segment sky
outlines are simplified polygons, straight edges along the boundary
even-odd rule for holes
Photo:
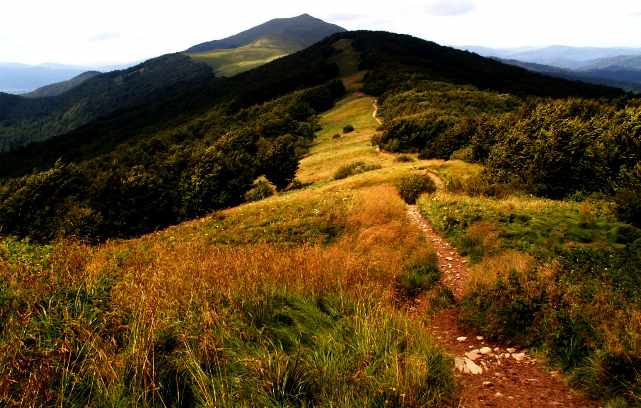
[[[363,0],[273,0],[269,1],[159,0],[4,0],[0,17],[0,61],[32,64],[49,63],[84,65],[100,65],[135,62],[167,53],[180,51],[198,43],[226,37],[276,17],[291,17],[306,13],[350,29],[383,30],[409,34],[446,45],[476,45],[492,47],[509,47],[558,45],[607,47],[614,46],[641,47],[641,0],[395,0],[391,1]]]

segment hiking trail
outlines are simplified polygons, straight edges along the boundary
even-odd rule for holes
[[[480,408],[485,407],[513,408],[518,407],[558,407],[581,408],[599,407],[598,403],[588,399],[569,388],[563,381],[558,372],[546,372],[535,358],[514,346],[496,344],[458,325],[458,309],[454,307],[441,312],[430,318],[426,326],[436,340],[455,360],[455,370],[461,389],[458,407]],[[457,302],[462,300],[470,278],[469,261],[459,253],[455,247],[445,239],[421,213],[417,205],[408,205],[407,216],[421,231],[435,251],[442,274],[442,282],[451,289]],[[444,188],[444,182],[437,174],[428,170],[426,174],[432,179],[438,189]],[[421,302],[411,309],[418,314],[427,314],[427,302]],[[375,101],[373,105],[374,111],[372,116],[381,126],[382,122],[377,116],[378,107]]]

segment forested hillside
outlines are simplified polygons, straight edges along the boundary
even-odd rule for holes
[[[153,101],[157,103],[180,91],[187,91],[213,79],[213,74],[207,65],[196,62],[185,56],[177,54],[163,56],[125,70],[112,72],[95,76],[70,90],[57,96],[42,98],[30,98],[0,94],[0,151],[11,150],[29,143],[41,141],[63,134],[119,110],[133,108]]]

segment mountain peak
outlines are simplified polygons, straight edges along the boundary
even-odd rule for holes
[[[280,38],[289,45],[293,44],[295,49],[299,50],[307,47],[333,34],[346,31],[344,28],[324,21],[305,13],[298,16],[290,18],[282,18],[274,19],[262,24],[237,34],[223,39],[202,43],[188,49],[187,53],[199,53],[213,51],[221,49],[232,49],[246,46],[264,37],[275,38]]]

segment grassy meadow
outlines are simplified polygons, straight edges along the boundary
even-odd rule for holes
[[[395,163],[391,155],[378,154],[368,139],[375,127],[371,98],[352,97],[321,118],[323,128],[308,157],[302,163],[298,178],[310,186],[227,210],[135,239],[109,242],[96,246],[62,240],[46,246],[6,238],[0,247],[0,367],[0,399],[8,405],[109,406],[444,406],[455,400],[456,388],[452,361],[432,341],[419,320],[411,319],[398,300],[398,282],[408,282],[404,276],[432,258],[432,250],[405,216],[405,206],[392,185],[399,176],[411,170],[413,163]],[[376,161],[383,168],[334,182],[335,169],[353,160]],[[335,140],[331,136],[350,123],[356,130]]]
[[[204,62],[211,66],[218,76],[230,77],[268,63],[289,54],[294,50],[289,47],[276,41],[271,41],[268,39],[263,39],[242,47],[231,49],[225,49],[196,53],[187,54],[194,60]]]

